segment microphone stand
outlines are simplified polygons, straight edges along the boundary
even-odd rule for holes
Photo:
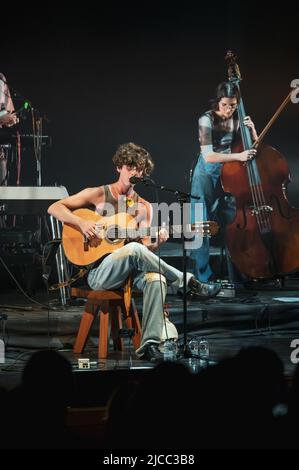
[[[189,357],[187,345],[187,276],[186,278],[187,270],[186,272],[187,264],[187,251],[185,245],[186,240],[185,237],[185,230],[184,205],[191,197],[198,200],[201,198],[192,194],[166,187],[162,185],[157,185],[151,178],[147,177],[143,177],[134,183],[142,183],[146,186],[153,187],[160,190],[170,192],[175,195],[180,206],[181,220],[182,229],[181,232],[182,256],[183,274],[183,352],[185,358]]]

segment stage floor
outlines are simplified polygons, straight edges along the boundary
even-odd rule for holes
[[[179,344],[183,347],[192,335],[209,340],[210,354],[209,360],[190,361],[182,355],[178,360],[195,372],[202,368],[234,355],[242,348],[253,346],[264,346],[275,351],[283,362],[285,375],[290,381],[296,365],[291,362],[291,341],[299,337],[299,302],[294,301],[298,298],[299,278],[290,277],[285,280],[285,286],[278,290],[269,290],[256,284],[256,289],[237,292],[234,298],[216,298],[203,302],[188,300],[186,322],[184,327],[183,299],[174,293],[167,296],[167,304],[171,320],[176,326],[179,333]],[[23,368],[30,355],[37,350],[49,348],[57,350],[69,360],[81,381],[84,374],[95,375],[110,372],[121,371],[126,374],[131,373],[145,373],[153,364],[137,359],[129,339],[125,339],[125,348],[123,352],[114,351],[111,342],[107,360],[97,359],[98,326],[95,321],[84,354],[75,355],[72,350],[84,306],[69,306],[62,308],[57,294],[50,296],[51,310],[29,301],[17,290],[10,290],[1,293],[1,315],[8,318],[0,320],[0,335],[5,341],[5,363],[0,365],[0,386],[9,390],[20,383]],[[78,357],[89,358],[92,367],[88,370],[78,370]],[[46,293],[41,291],[34,296],[35,301],[47,304],[48,300]],[[139,313],[142,313],[142,298],[136,301]]]

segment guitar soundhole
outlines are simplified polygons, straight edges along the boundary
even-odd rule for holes
[[[124,238],[123,233],[123,229],[117,225],[112,225],[107,229],[105,237],[107,242],[110,243],[119,243],[120,240]]]

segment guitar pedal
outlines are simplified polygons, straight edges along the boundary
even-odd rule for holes
[[[88,358],[79,358],[78,361],[78,368],[81,369],[90,369],[90,359]]]
[[[224,280],[221,281],[221,289],[217,295],[216,297],[219,298],[232,298],[236,296],[235,288],[234,284],[233,284],[228,281]]]

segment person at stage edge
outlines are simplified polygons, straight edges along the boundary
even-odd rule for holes
[[[226,162],[240,161],[245,162],[255,157],[256,149],[245,150],[237,153],[232,153],[232,146],[240,139],[239,122],[236,110],[239,102],[239,93],[236,85],[231,82],[222,82],[217,87],[215,95],[211,102],[213,108],[199,116],[199,133],[200,153],[192,175],[191,188],[191,195],[200,197],[200,201],[203,205],[203,220],[217,220],[222,227],[234,219],[235,213],[235,207],[234,198],[227,195],[222,190],[220,178],[222,165]],[[193,262],[193,275],[204,283],[214,277],[210,264],[210,246],[208,237],[204,237],[201,247],[191,251],[190,257]],[[245,116],[244,123],[250,130],[253,141],[257,140],[257,135],[254,124],[249,116]],[[193,222],[195,217],[195,204],[199,201],[191,198],[192,216]]]
[[[18,119],[16,114],[8,85],[5,76],[0,72],[0,127],[10,127],[18,123]]]
[[[183,284],[183,273],[162,260],[154,253],[159,244],[166,242],[168,238],[168,232],[162,228],[157,238],[145,237],[127,244],[111,253],[89,271],[87,278],[90,288],[96,290],[107,290],[121,288],[129,277],[133,278],[133,287],[143,292],[142,327],[141,345],[136,351],[137,356],[153,362],[158,361],[163,358],[159,348],[163,326],[163,308],[167,290],[167,284],[173,284],[182,290]],[[154,166],[151,156],[147,150],[133,143],[121,144],[112,159],[118,174],[118,179],[113,183],[92,188],[87,188],[76,194],[56,202],[49,207],[48,213],[64,223],[71,224],[76,227],[93,243],[97,243],[96,222],[84,220],[72,212],[76,209],[84,207],[93,207],[98,214],[102,216],[107,215],[107,208],[115,207],[115,213],[121,212],[118,207],[125,204],[130,207],[130,214],[135,211],[133,216],[141,229],[151,226],[153,209],[151,204],[136,193],[134,186],[130,181],[131,176],[140,177],[151,173]],[[204,300],[216,296],[222,286],[215,283],[204,283],[197,281],[191,273],[187,273],[188,290],[198,299]]]
[[[0,128],[10,127],[18,123],[18,119],[14,111],[14,107],[10,92],[5,76],[0,72]],[[6,186],[8,177],[7,150],[7,145],[0,145],[0,186]],[[5,225],[4,218],[0,217],[0,229]]]

